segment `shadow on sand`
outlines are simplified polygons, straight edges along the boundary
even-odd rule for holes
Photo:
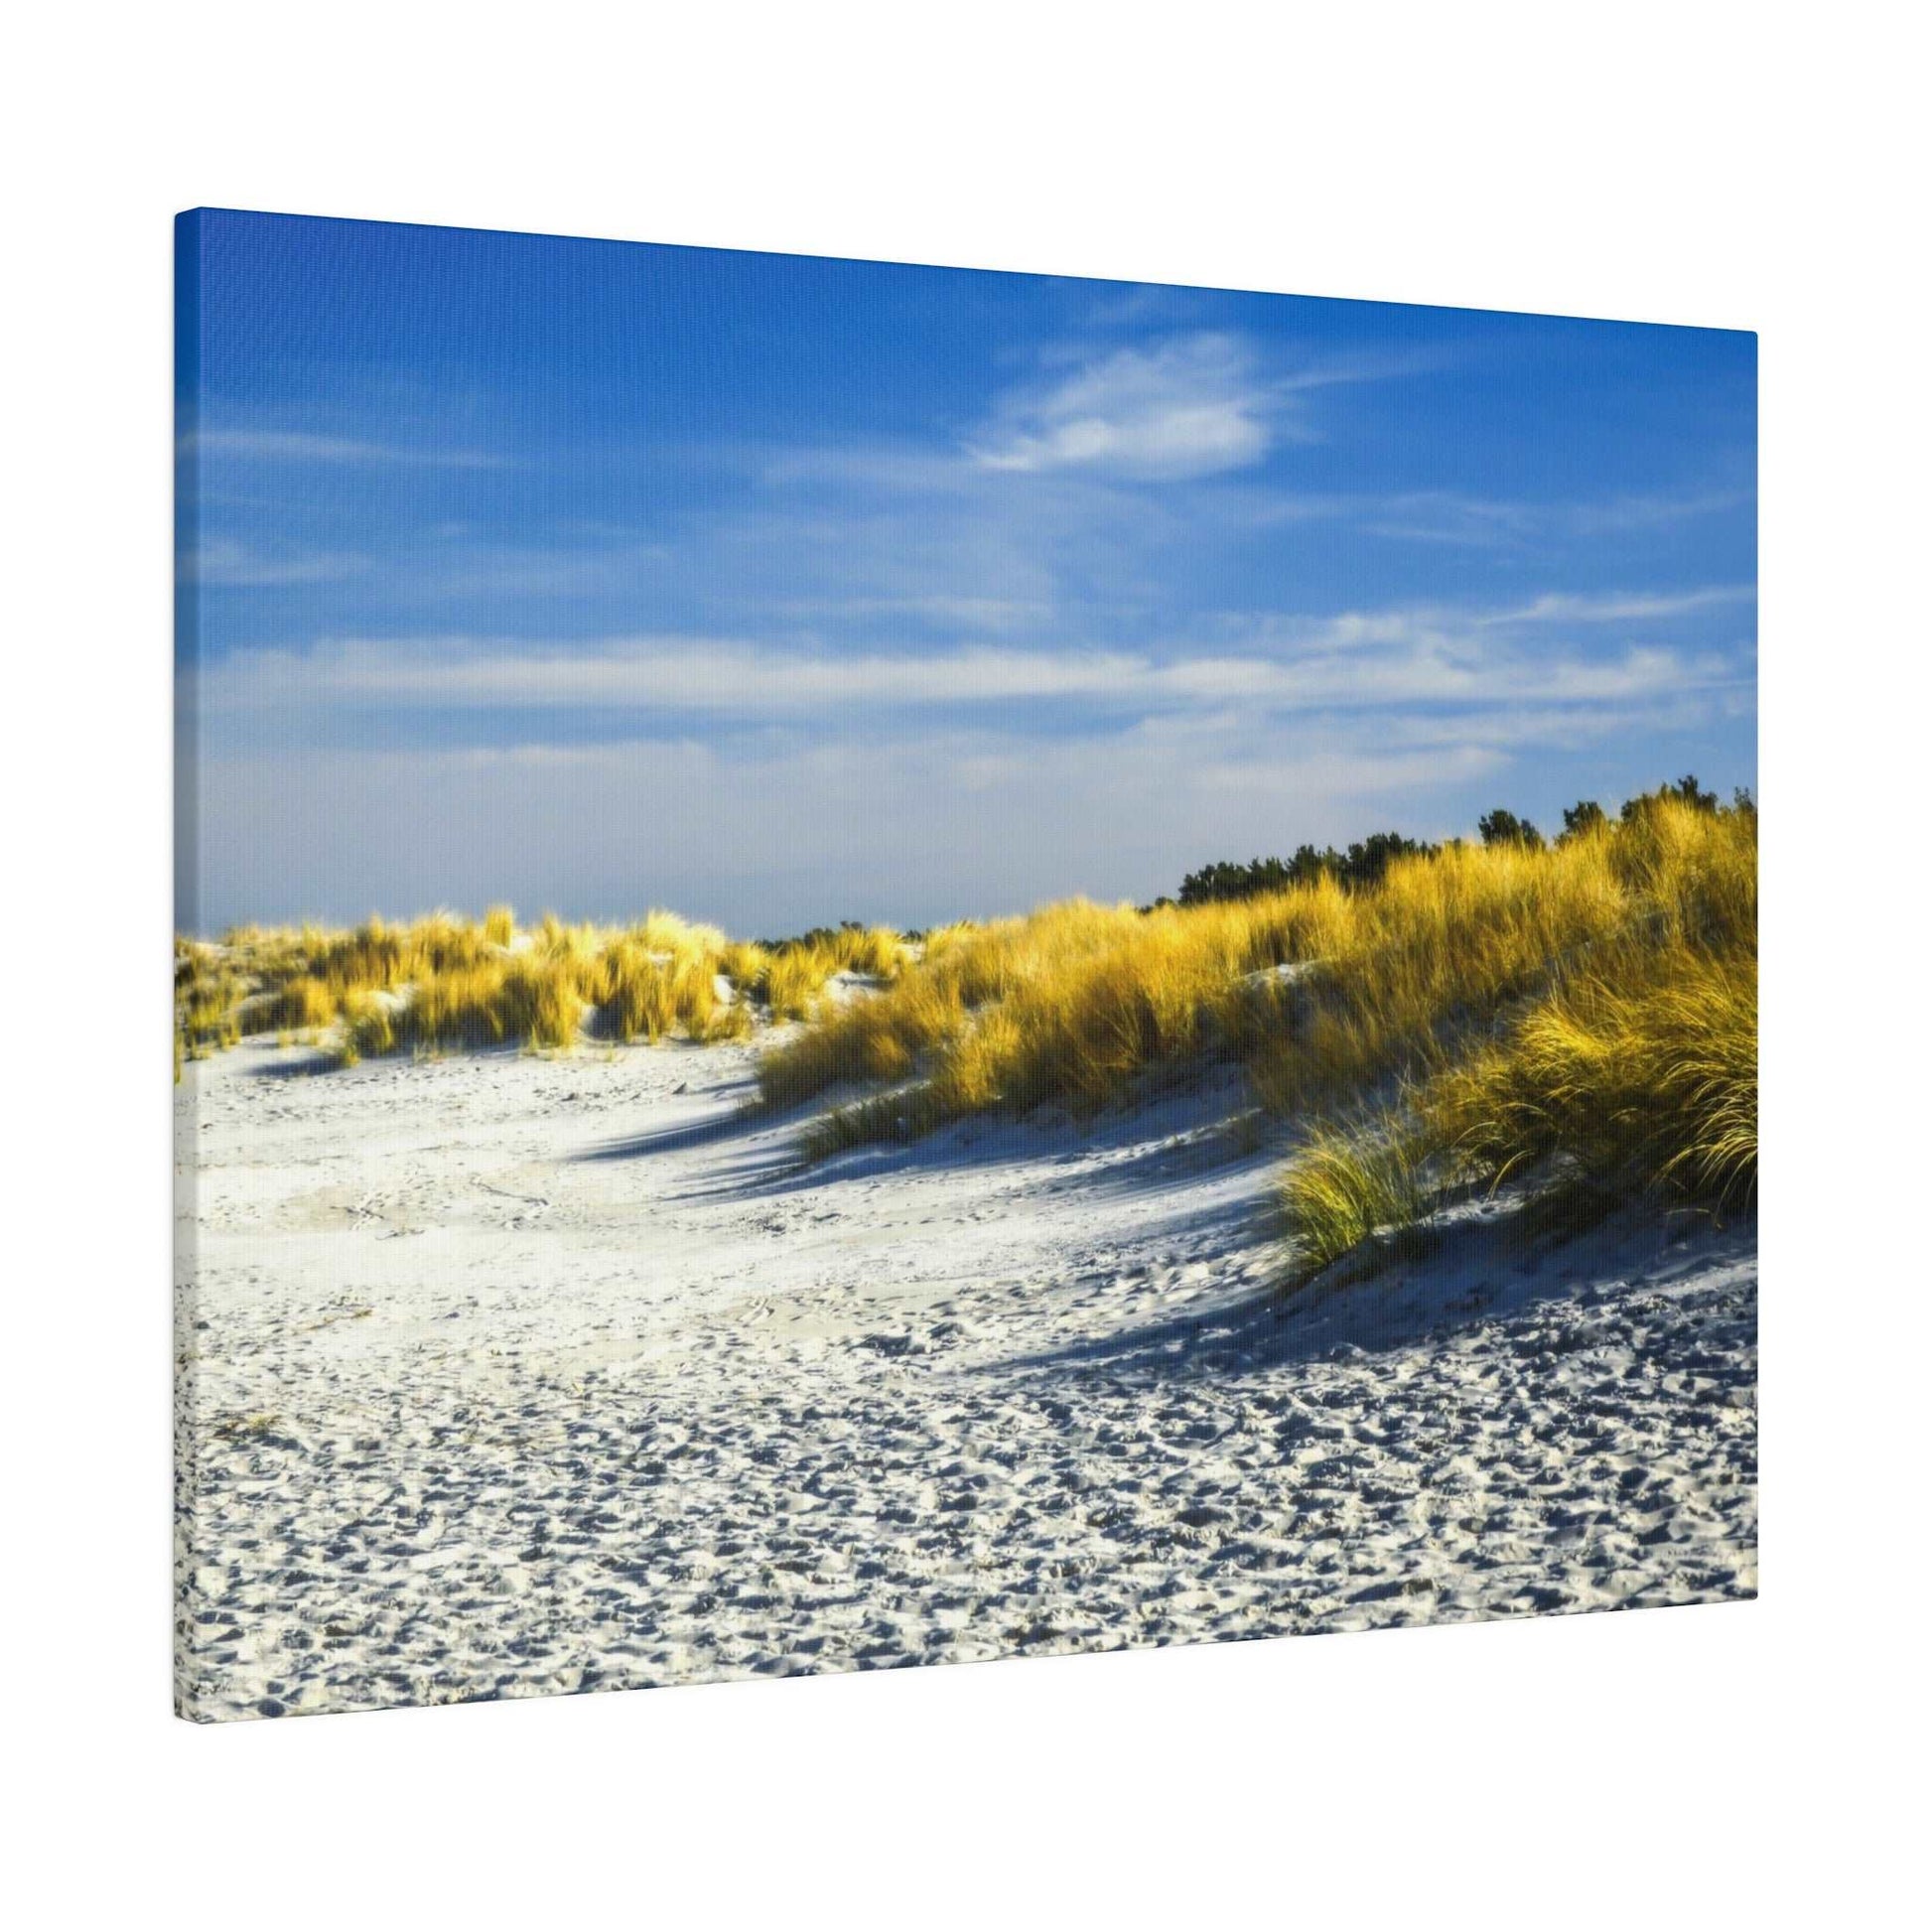
[[[263,1080],[291,1080],[346,1071],[334,1055],[325,1049],[306,1045],[275,1049],[275,1057],[262,1059],[245,1068],[246,1077]]]
[[[1755,1254],[1754,1220],[1720,1229],[1705,1219],[1629,1208],[1580,1231],[1548,1224],[1517,1198],[1466,1205],[1400,1256],[1390,1252],[1343,1260],[1297,1294],[1272,1289],[1003,1363],[1003,1367],[1093,1374],[1128,1380],[1219,1379],[1293,1363],[1351,1360],[1401,1349],[1423,1339],[1534,1313],[1538,1306],[1563,1302],[1594,1307],[1626,1288],[1635,1275],[1653,1292],[1672,1293],[1674,1276],[1729,1258],[1741,1261]]]
[[[1134,1380],[1231,1376],[1281,1365],[1384,1354],[1434,1335],[1532,1314],[1539,1304],[1600,1300],[1638,1279],[1668,1288],[1676,1254],[1702,1267],[1733,1245],[1741,1256],[1754,1253],[1754,1222],[1720,1231],[1704,1218],[1578,1197],[1560,1211],[1517,1194],[1456,1200],[1402,1240],[1346,1258],[1295,1294],[1248,1289],[1076,1342],[1007,1359],[1002,1367]],[[1229,1091],[1212,1080],[1083,1120],[1040,1114],[1019,1121],[979,1118],[957,1122],[917,1140],[855,1148],[806,1167],[797,1154],[797,1133],[824,1102],[771,1114],[744,1104],[750,1094],[693,1096],[694,1117],[587,1149],[580,1161],[627,1161],[703,1149],[713,1154],[668,1200],[759,1202],[814,1190],[874,1189],[913,1177],[1027,1169],[1029,1193],[1171,1202],[1158,1235],[1180,1243],[1209,1234],[1229,1253],[1266,1243],[1256,1185],[1294,1152],[1295,1134],[1244,1137],[1229,1128]]]
[[[680,1200],[757,1200],[944,1173],[983,1173],[1024,1166],[1043,1169],[1042,1188],[1144,1194],[1169,1188],[1178,1191],[1206,1174],[1279,1161],[1281,1149],[1240,1142],[1229,1136],[1225,1101],[1210,1092],[1107,1111],[1084,1121],[1037,1113],[1023,1120],[971,1117],[916,1138],[854,1148],[808,1165],[798,1153],[798,1132],[824,1110],[821,1101],[782,1111],[766,1111],[740,1101],[694,1118],[587,1148],[575,1157],[579,1161],[629,1162],[710,1147],[720,1153],[700,1179],[667,1197]],[[1068,1170],[1064,1180],[1052,1177],[1059,1166]]]

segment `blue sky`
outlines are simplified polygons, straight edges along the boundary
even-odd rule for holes
[[[1580,794],[1610,802],[1690,768],[1723,789],[1755,782],[1755,339],[1747,334],[303,218],[204,211],[181,224],[182,743],[191,756],[177,913],[185,927],[514,901],[521,911],[614,917],[659,903],[761,935],[846,916],[917,924],[1068,895],[1150,898],[1199,863],[1395,828],[1442,837],[1500,802],[1548,824]]]

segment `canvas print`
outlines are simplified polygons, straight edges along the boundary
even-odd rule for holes
[[[227,1720],[1749,1598],[1756,1590],[1755,338],[1717,330],[205,210],[178,225],[176,1698],[185,1717]]]

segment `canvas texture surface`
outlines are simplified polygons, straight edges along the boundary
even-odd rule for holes
[[[178,222],[177,929],[175,943],[177,1709],[208,1722],[1745,1598],[1756,1594],[1756,344],[1733,332],[200,209]]]

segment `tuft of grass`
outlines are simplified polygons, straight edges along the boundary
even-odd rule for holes
[[[760,1092],[770,1105],[792,1104],[847,1082],[897,1080],[938,1048],[955,1048],[962,1061],[976,1055],[963,1042],[978,1023],[979,1013],[1017,998],[1029,984],[1085,955],[1136,917],[1130,907],[1103,908],[1078,900],[1042,909],[1029,918],[950,926],[930,932],[916,964],[906,954],[893,984],[876,997],[817,1014],[815,1027],[767,1054],[760,1066]],[[962,1063],[948,1088],[960,1099],[983,1084],[984,1064],[970,1070]],[[822,954],[817,963],[826,977],[837,967]],[[773,999],[774,1019],[782,1011]]]
[[[1659,1193],[1722,1211],[1744,1209],[1754,1199],[1757,1162],[1757,992],[1754,954],[1713,955],[1680,944],[1648,959],[1626,960],[1560,985],[1513,1024],[1499,1041],[1440,1074],[1415,1097],[1415,1113],[1424,1131],[1495,1185],[1516,1173],[1561,1162],[1567,1173],[1598,1190]]]
[[[952,1037],[966,1027],[966,1011],[955,989],[929,976],[907,981],[895,996],[863,999],[843,1009],[820,1011],[816,1023],[780,1048],[766,1054],[759,1064],[760,1094],[768,1105],[792,1105],[845,1083],[897,1081],[911,1073],[920,1055],[938,1041]]]
[[[505,980],[505,967],[493,961],[489,965],[461,967],[426,974],[409,985],[402,1003],[387,1016],[385,1030],[393,1041],[392,1049],[436,1053],[453,1046],[474,1047],[500,1043],[505,1035],[496,1004]]]
[[[249,1013],[244,1031],[250,1034],[274,1033],[283,1034],[318,1031],[335,1025],[342,997],[326,980],[305,974],[288,982]]]
[[[696,949],[657,951],[642,933],[619,938],[604,951],[597,971],[597,997],[610,1030],[623,1042],[642,1038],[654,1044],[680,1026],[691,1037],[703,1037],[718,1004],[712,954]]]
[[[708,1043],[747,1040],[756,1035],[756,1022],[748,999],[738,998],[729,1001],[717,1002],[695,1035]]]
[[[621,1039],[659,1039],[676,1030],[693,1038],[744,1037],[757,1025],[748,987],[721,988],[719,975],[727,958],[748,979],[762,975],[769,961],[760,948],[735,945],[719,930],[656,908],[626,928],[570,924],[547,912],[520,945],[511,908],[495,904],[480,922],[442,911],[399,925],[373,917],[353,929],[236,927],[217,942],[178,939],[176,950],[176,1058],[200,1057],[250,1033],[317,1034],[333,1028],[335,1051],[342,1062],[404,1050],[428,1053],[511,1042],[557,1051],[571,1047],[589,1018]]]
[[[227,948],[183,939],[177,942],[174,972],[175,1058],[178,1069],[185,1060],[206,1058],[212,1051],[235,1044],[240,1036],[239,1005],[249,990],[249,982],[234,971]]]
[[[717,969],[727,977],[741,996],[765,998],[765,979],[770,963],[770,954],[762,945],[750,941],[729,941],[718,956]]]
[[[1405,1092],[1396,1112],[1378,1128],[1322,1133],[1284,1177],[1281,1194],[1298,1255],[1291,1287],[1350,1248],[1423,1220],[1441,1196],[1423,1177],[1431,1170],[1493,1187],[1519,1180],[1528,1186],[1527,1226],[1552,1236],[1581,1234],[1624,1201],[1647,1198],[1721,1214],[1747,1211],[1755,1201],[1757,1158],[1757,984],[1755,940],[1733,906],[1716,921],[1660,916],[1552,974],[1546,985]]]
[[[627,938],[616,942],[605,953],[601,961],[598,997],[609,1028],[620,1040],[629,1042],[641,1037],[654,1043],[670,1029],[675,1017],[668,967],[636,940]]]
[[[345,997],[343,1009],[343,1022],[337,1056],[346,1065],[353,1065],[366,1055],[378,1056],[396,1050],[398,1042],[388,1003],[370,991],[355,991]]]
[[[787,946],[770,953],[762,976],[762,994],[774,1021],[807,1020],[815,1015],[826,983],[838,966],[830,954],[811,946]]]
[[[532,1048],[563,1050],[576,1044],[587,1004],[579,973],[572,963],[548,966],[517,960],[504,972],[496,997],[494,1019],[498,1037],[519,1041]]]
[[[899,934],[893,928],[881,925],[868,928],[844,927],[834,936],[828,948],[839,969],[883,980],[897,976],[907,954],[907,949]]]
[[[534,935],[530,956],[552,969],[582,977],[592,971],[604,941],[597,928],[590,923],[566,924],[553,913],[545,912]]]
[[[587,1003],[573,962],[521,957],[506,961],[499,958],[422,977],[390,1000],[364,990],[345,1001],[343,1036],[338,1055],[346,1062],[402,1050],[434,1055],[452,1049],[514,1043],[541,1048],[565,1048],[575,1043]]]
[[[835,973],[846,972],[882,981],[895,979],[914,955],[914,950],[895,928],[849,924],[835,928],[819,928],[803,936],[766,945],[735,944],[724,949],[720,970],[767,1005],[773,1021],[822,1019],[821,1004],[825,986]]]
[[[1428,1148],[1400,1120],[1385,1120],[1357,1131],[1317,1130],[1285,1173],[1278,1186],[1278,1204],[1294,1253],[1292,1285],[1303,1284],[1338,1260],[1368,1244],[1400,1240],[1426,1215],[1436,1195],[1427,1172]]]

